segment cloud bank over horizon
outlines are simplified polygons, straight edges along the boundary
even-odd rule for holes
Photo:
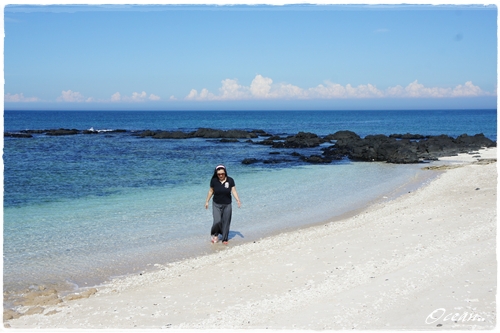
[[[186,100],[209,101],[240,100],[302,99],[303,100],[326,99],[349,99],[372,98],[443,98],[466,97],[495,96],[494,94],[484,91],[479,87],[474,85],[471,81],[467,81],[464,85],[459,84],[453,88],[431,87],[426,87],[417,80],[412,82],[405,87],[399,85],[382,90],[371,84],[359,85],[355,87],[349,84],[344,86],[340,84],[328,81],[315,87],[309,88],[302,88],[291,84],[283,83],[274,84],[272,79],[258,74],[252,81],[250,86],[246,86],[240,85],[236,79],[226,79],[221,81],[222,85],[219,89],[219,94],[215,94],[210,92],[204,88],[199,92],[193,88],[185,98]]]
[[[4,95],[4,102],[35,102],[40,101],[40,99],[36,97],[24,97],[24,94],[22,93],[12,94],[8,93]]]
[[[134,92],[130,95],[124,95],[119,92],[114,93],[107,99],[96,99],[92,97],[87,97],[77,91],[67,90],[62,92],[55,100],[56,102],[75,103],[139,103],[163,101],[203,101],[208,102],[212,101],[287,100],[322,100],[345,99],[364,99],[373,98],[380,99],[403,98],[413,99],[424,98],[454,98],[473,97],[496,96],[496,92],[488,92],[475,85],[470,81],[451,87],[427,87],[415,80],[405,87],[398,85],[384,89],[379,89],[375,85],[369,84],[354,86],[350,84],[343,85],[328,81],[311,88],[304,88],[288,83],[274,83],[273,79],[257,74],[248,87],[240,84],[237,79],[225,79],[221,81],[221,86],[218,90],[218,94],[213,93],[204,87],[200,92],[193,88],[184,98],[179,99],[172,95],[167,98],[162,98],[155,94],[148,94],[144,91],[140,92]],[[37,97],[25,97],[23,93],[6,93],[4,97],[4,102],[11,103],[21,103],[48,102]]]

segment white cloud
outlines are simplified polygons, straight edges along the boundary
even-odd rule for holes
[[[336,83],[332,83],[327,81],[324,86],[320,84],[316,87],[308,89],[307,94],[307,98],[311,99],[314,98],[330,99],[339,98],[375,98],[384,97],[384,93],[375,86],[371,84],[361,85],[355,87],[350,84],[343,86]]]
[[[219,89],[220,93],[220,99],[226,100],[227,99],[247,99],[249,96],[248,88],[244,87],[239,84],[237,80],[231,79],[227,79],[222,81],[222,87]]]
[[[271,85],[274,81],[270,78],[266,78],[261,75],[257,75],[253,80],[250,86],[250,91],[252,95],[253,96],[257,98],[269,98],[270,96],[271,89]]]
[[[209,93],[207,89],[203,88],[199,94],[196,89],[192,89],[186,98],[186,99],[191,100],[212,100],[219,99],[219,100],[222,98],[216,98],[214,94],[213,93]]]
[[[148,100],[155,101],[162,99],[158,96],[151,93],[148,97],[147,92],[143,91],[139,93],[137,92],[133,92],[131,96],[123,96],[118,92],[115,93],[111,96],[110,101],[113,102],[131,102],[129,103],[138,102],[144,102]]]
[[[193,88],[185,98],[187,100],[194,100],[205,101],[216,100],[281,99],[345,99],[350,98],[354,99],[361,98],[441,98],[464,97],[489,96],[493,94],[483,91],[480,87],[473,85],[471,81],[467,81],[464,85],[459,85],[454,88],[432,87],[426,87],[416,80],[405,87],[399,85],[388,88],[384,90],[378,89],[375,85],[369,84],[354,86],[348,84],[344,86],[340,84],[327,81],[315,87],[304,89],[295,85],[282,83],[273,84],[273,79],[257,74],[249,86],[240,85],[236,79],[226,79],[221,81],[222,85],[219,89],[219,95],[216,95],[203,88],[200,93]]]
[[[425,97],[437,98],[454,97],[469,97],[486,96],[491,94],[483,91],[480,87],[473,85],[471,81],[467,81],[464,85],[459,85],[454,88],[430,87],[425,87],[416,80],[411,83],[403,90],[399,87],[397,89],[398,95],[397,93],[396,97],[416,97],[420,98]]]
[[[144,101],[147,96],[146,92],[144,91],[141,93],[133,92],[131,97],[125,97],[125,100],[128,100],[136,102],[140,102]]]
[[[271,92],[271,97],[274,98],[283,98],[287,99],[292,98],[306,98],[306,95],[303,89],[297,86],[295,86],[291,84],[280,84],[276,85],[275,90]]]
[[[68,90],[66,91],[62,91],[60,96],[57,99],[58,102],[81,102],[85,101],[85,99],[83,95],[79,92],[73,92],[72,90]]]
[[[121,94],[118,92],[114,93],[111,97],[111,102],[119,102],[121,99]]]
[[[452,94],[456,97],[475,96],[481,95],[482,93],[481,88],[477,86],[474,86],[471,81],[467,81],[464,86],[460,85],[456,86],[453,90]]]
[[[23,93],[16,94],[12,94],[8,93],[4,95],[4,102],[35,102],[40,101],[40,99],[36,97],[24,97]]]
[[[389,87],[386,91],[386,96],[389,97],[397,97],[403,95],[405,92],[405,88],[399,85],[393,87]]]
[[[328,82],[323,85],[321,84],[314,88],[309,88],[306,94],[312,98],[340,98],[344,96],[346,92],[346,88],[339,84]]]
[[[198,95],[197,91],[196,89],[192,89],[188,95],[187,94],[186,99],[190,100],[192,99],[196,99]]]
[[[273,80],[259,74],[254,78],[249,86],[240,85],[236,79],[226,79],[220,82],[222,85],[219,89],[219,95],[216,95],[203,88],[199,94],[196,89],[192,89],[185,99],[190,100],[237,100],[260,99],[293,98],[299,98],[303,93],[303,89],[289,84],[273,84]]]
[[[428,88],[421,84],[420,85],[416,79],[415,81],[411,83],[405,88],[405,92],[403,93],[404,97],[438,97],[442,96],[446,94],[446,90],[442,88],[436,87],[432,88]]]

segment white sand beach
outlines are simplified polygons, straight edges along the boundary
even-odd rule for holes
[[[439,176],[425,186],[392,200],[381,201],[350,217],[236,246],[216,244],[214,253],[162,266],[157,264],[158,270],[115,280],[73,300],[66,299],[56,304],[27,306],[18,310],[35,314],[3,317],[5,327],[22,329],[45,328],[125,328],[283,329],[396,329],[417,330],[440,329],[493,329],[496,325],[497,263],[496,259],[497,179],[496,147],[475,153],[440,159],[432,165],[448,165],[439,171]]]

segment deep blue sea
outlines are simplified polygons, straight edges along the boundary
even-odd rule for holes
[[[212,222],[211,209],[205,211],[204,204],[214,166],[221,163],[227,166],[229,176],[234,178],[242,203],[242,209],[233,208],[230,242],[232,246],[277,233],[323,222],[396,192],[404,185],[422,176],[421,165],[395,165],[383,163],[340,161],[325,165],[313,165],[295,161],[284,163],[243,165],[242,160],[249,157],[264,159],[289,156],[294,150],[273,148],[244,141],[225,143],[215,139],[160,140],[132,135],[143,130],[170,130],[193,131],[199,128],[261,130],[278,135],[291,135],[302,131],[325,135],[341,130],[351,130],[363,137],[370,134],[416,133],[426,135],[446,134],[455,137],[464,133],[471,135],[481,133],[497,141],[497,110],[431,110],[423,111],[123,111],[4,111],[4,131],[68,128],[82,130],[91,129],[104,131],[98,135],[49,136],[40,133],[31,138],[4,138],[4,196],[3,200],[4,236],[4,291],[49,284],[83,287],[101,283],[114,276],[134,273],[189,256],[220,250],[208,242]],[[305,155],[319,153],[319,148],[298,151]],[[114,129],[125,129],[125,133],[106,132]]]

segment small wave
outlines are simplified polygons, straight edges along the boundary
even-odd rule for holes
[[[116,130],[110,129],[95,129],[92,127],[88,129],[88,131],[102,133],[108,132],[112,132]]]

